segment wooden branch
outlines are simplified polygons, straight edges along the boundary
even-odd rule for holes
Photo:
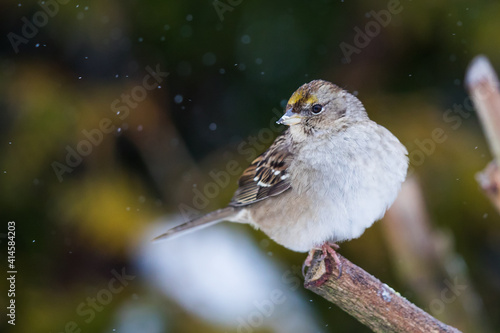
[[[339,255],[343,273],[341,277],[337,279],[338,270],[333,269],[334,274],[325,274],[327,267],[332,268],[333,261],[327,258],[323,261],[319,259],[320,252],[316,252],[313,262],[306,276],[305,287],[335,304],[375,332],[460,332],[460,331],[439,321],[411,303],[385,284],[343,257]]]
[[[477,56],[471,63],[467,71],[465,82],[470,95],[474,103],[494,159],[483,171],[476,174],[476,179],[487,196],[500,213],[500,173],[499,169],[500,161],[500,98],[499,83],[497,75],[487,58],[483,56]]]
[[[474,103],[492,153],[497,163],[500,161],[500,102],[499,81],[496,73],[489,61],[485,56],[479,56],[473,59],[466,73],[465,84]]]
[[[477,333],[491,332],[490,325],[484,310],[481,299],[469,275],[467,264],[456,264],[465,260],[456,252],[454,235],[448,230],[438,227],[430,218],[420,183],[415,176],[409,176],[403,184],[396,200],[386,214],[381,223],[393,266],[401,284],[408,287],[413,293],[415,302],[420,304],[438,319],[462,330]],[[444,303],[443,292],[446,293],[445,283],[460,281],[460,284],[467,287],[456,293],[453,301]],[[436,307],[435,304],[445,304],[446,308]],[[479,304],[474,306],[470,304]]]

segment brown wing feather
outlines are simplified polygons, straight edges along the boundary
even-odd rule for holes
[[[239,180],[239,187],[235,193],[229,206],[245,206],[281,193],[290,188],[289,175],[287,171],[291,160],[292,154],[290,150],[290,143],[288,139],[287,132],[285,132],[275,140],[268,150],[254,160],[250,166],[245,170]]]

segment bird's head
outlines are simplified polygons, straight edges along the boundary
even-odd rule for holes
[[[311,134],[340,129],[355,121],[362,120],[367,118],[366,112],[362,104],[356,97],[337,86],[327,81],[321,80],[314,80],[299,87],[291,96],[287,104],[285,113],[277,123],[290,126],[292,132],[302,132],[306,134]]]

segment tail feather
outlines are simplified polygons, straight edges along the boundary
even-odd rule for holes
[[[235,208],[231,207],[227,207],[222,209],[217,210],[192,220],[170,229],[166,232],[154,238],[153,241],[169,238],[183,234],[187,233],[189,231],[193,231],[213,225],[226,219],[234,214]]]

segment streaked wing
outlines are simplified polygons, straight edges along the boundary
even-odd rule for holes
[[[239,180],[239,187],[235,193],[229,206],[245,206],[281,193],[290,188],[289,175],[287,171],[292,158],[292,154],[290,150],[290,143],[288,139],[287,130],[282,135],[277,138],[267,151],[255,159],[249,167],[244,172]]]

